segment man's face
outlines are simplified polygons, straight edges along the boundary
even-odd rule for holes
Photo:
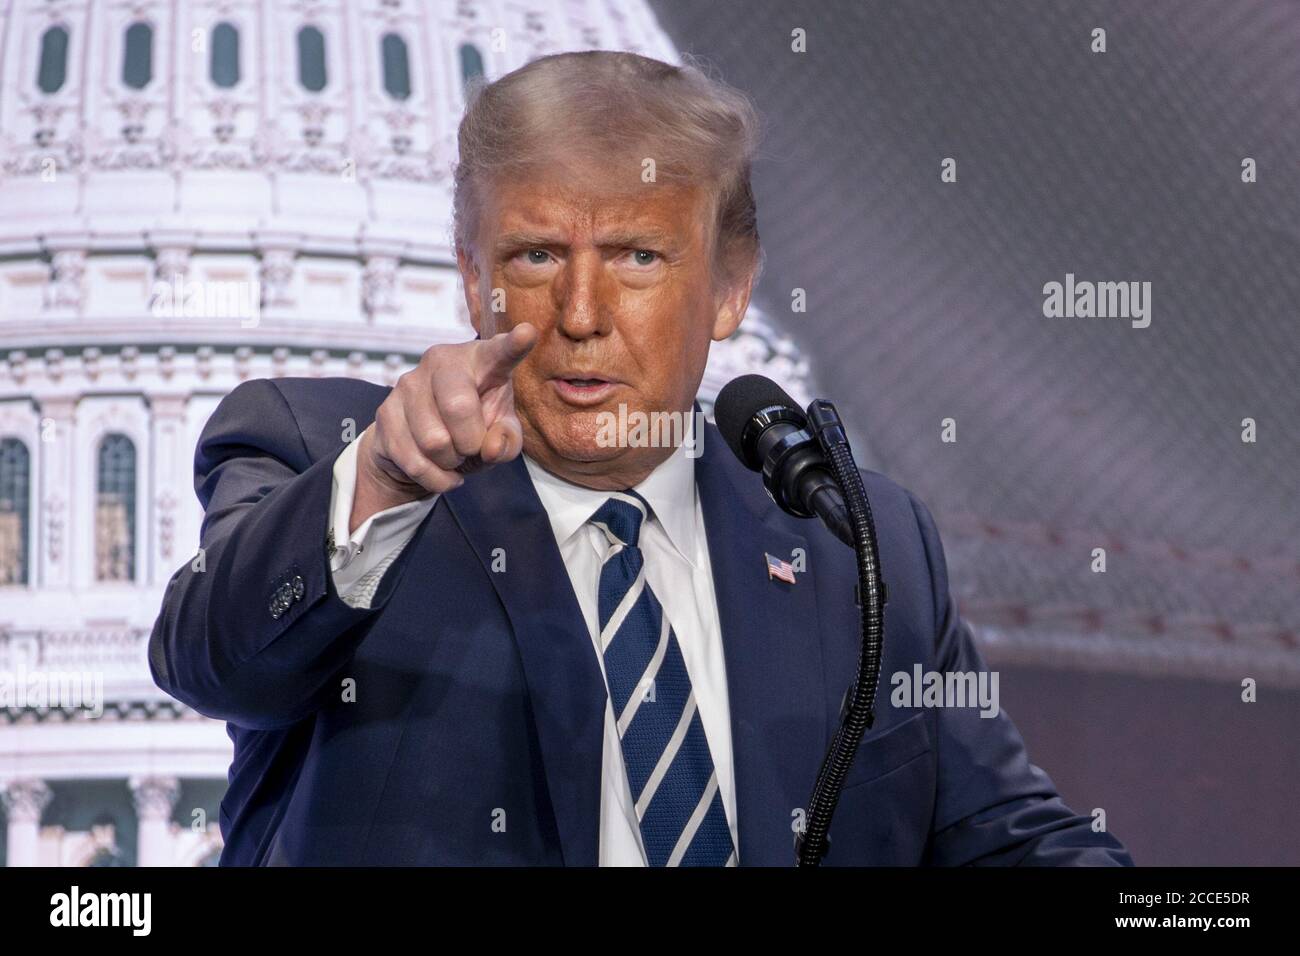
[[[609,429],[600,437],[603,416],[640,412],[690,412],[705,367],[710,341],[724,339],[736,329],[748,303],[750,283],[715,293],[712,281],[707,192],[700,188],[645,184],[621,192],[602,186],[598,173],[556,172],[498,184],[487,192],[473,261],[462,254],[460,262],[472,321],[483,339],[527,321],[540,332],[536,346],[514,372],[513,385],[526,453],[552,473],[589,488],[618,489],[637,483],[674,450],[670,447],[627,447],[627,442],[608,443]]]

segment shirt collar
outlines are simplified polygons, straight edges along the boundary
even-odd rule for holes
[[[698,570],[696,524],[694,459],[687,456],[687,446],[682,444],[633,489],[650,504],[654,517],[675,549],[687,563]],[[546,510],[557,542],[561,545],[574,535],[609,496],[609,492],[582,487],[551,474],[525,454],[524,461],[542,504]]]

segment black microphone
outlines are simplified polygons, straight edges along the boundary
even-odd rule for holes
[[[830,531],[850,547],[855,547],[852,527],[842,494],[828,466],[818,440],[809,430],[807,416],[781,387],[762,375],[750,374],[732,380],[720,392],[715,403],[715,418],[721,434],[735,455],[750,469],[762,473],[764,486],[772,500],[787,513],[800,518],[820,517]]]

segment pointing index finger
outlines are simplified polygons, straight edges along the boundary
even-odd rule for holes
[[[537,330],[530,323],[521,323],[507,332],[500,333],[485,341],[480,343],[475,362],[476,376],[480,390],[503,385],[508,382],[514,369],[527,355],[536,343],[538,337]]]

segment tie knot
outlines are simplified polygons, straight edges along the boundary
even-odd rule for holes
[[[642,524],[649,512],[648,503],[636,492],[629,490],[621,493],[616,493],[600,506],[589,520],[603,531],[612,544],[620,544],[629,548],[637,547]]]

